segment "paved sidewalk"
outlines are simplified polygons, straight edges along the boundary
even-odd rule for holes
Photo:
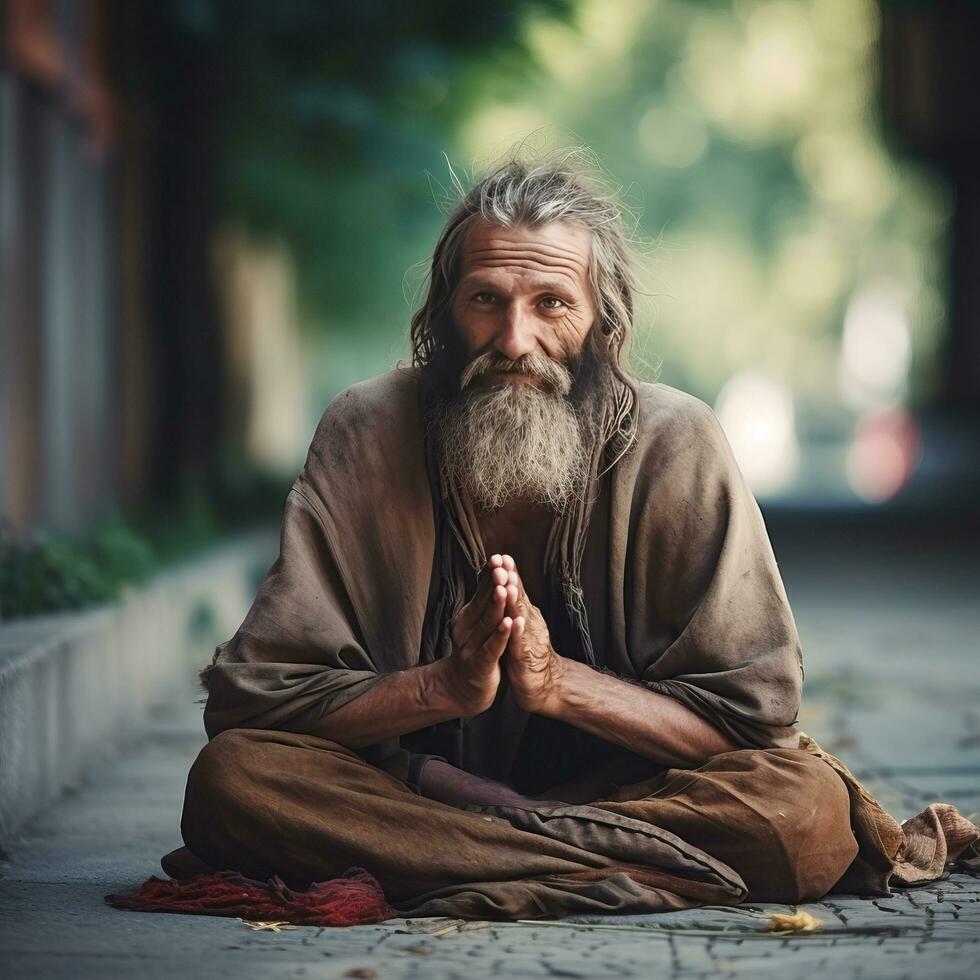
[[[104,763],[88,781],[28,827],[0,869],[0,975],[10,980],[47,978],[346,977],[478,977],[491,976],[624,977],[878,978],[927,977],[931,980],[975,976],[980,954],[980,877],[963,874],[883,900],[843,898],[804,907],[823,921],[820,932],[786,938],[759,932],[777,906],[705,909],[651,916],[583,917],[557,924],[496,924],[403,919],[352,929],[296,928],[277,933],[252,931],[238,920],[122,912],[104,905],[104,894],[131,888],[158,869],[156,858],[179,842],[177,829],[185,774],[203,739],[199,710],[189,695],[183,703],[156,714],[145,737],[126,754]],[[975,668],[980,616],[973,594],[980,569],[969,553],[916,554],[915,568],[891,555],[797,542],[777,552],[808,657],[804,727],[866,779],[894,815],[902,819],[936,798],[953,802],[968,814],[980,809],[980,681]]]

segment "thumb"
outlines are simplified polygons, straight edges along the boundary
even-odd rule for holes
[[[518,616],[513,619],[510,635],[507,646],[508,651],[516,658],[522,657],[523,649],[522,639],[525,627],[525,620],[523,616]]]

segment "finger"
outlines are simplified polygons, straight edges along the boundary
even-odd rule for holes
[[[523,581],[518,570],[516,568],[508,571],[508,584],[513,585],[518,589],[519,599],[523,601],[527,599],[526,593],[524,589]]]
[[[501,565],[508,571],[512,571],[516,569],[516,563],[512,556],[506,554],[501,556]]]
[[[488,565],[481,574],[476,591],[471,599],[461,610],[454,625],[454,638],[458,644],[466,641],[483,616],[487,615],[487,607],[493,603],[496,587],[506,585],[507,573],[500,567],[492,567]]]
[[[480,652],[483,657],[491,661],[497,661],[502,656],[508,645],[513,627],[513,620],[509,617],[504,617],[497,626],[484,641],[480,648]]]
[[[494,561],[500,556],[492,556],[483,567],[478,575],[477,586],[472,601],[478,599],[482,592],[489,591],[496,584],[504,584],[507,572],[502,566],[500,561]]]
[[[525,626],[526,621],[522,616],[512,617],[512,624],[507,647],[511,655],[515,660],[520,661],[524,659],[524,646],[521,641]]]
[[[516,569],[508,572],[507,589],[508,596],[507,613],[512,616],[528,613],[530,607],[530,603],[519,574]]]
[[[503,567],[502,562],[502,555],[495,554],[488,557],[478,576],[477,594],[483,586],[485,589],[487,581],[493,581],[495,571]]]
[[[497,584],[494,589],[486,606],[484,614],[478,619],[476,628],[488,631],[498,626],[504,615],[504,611],[507,595],[505,586]]]
[[[507,597],[506,588],[499,580],[505,576],[503,569],[497,569],[495,576],[498,581],[492,587],[490,592],[482,603],[475,598],[463,611],[456,626],[456,636],[457,642],[470,647],[475,647],[482,643],[487,634],[498,625],[505,612]]]
[[[478,618],[464,644],[471,649],[479,647],[493,631],[497,629],[505,615],[506,595],[506,589],[501,585],[497,585],[483,614]]]

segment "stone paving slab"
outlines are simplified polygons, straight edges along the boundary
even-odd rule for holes
[[[767,905],[699,909],[648,916],[572,917],[557,923],[462,923],[457,920],[409,919],[347,929],[295,928],[276,933],[253,931],[237,919],[121,912],[104,904],[103,895],[136,887],[148,874],[161,874],[156,858],[179,843],[179,817],[186,771],[203,740],[200,708],[189,694],[180,705],[156,713],[137,748],[103,765],[80,787],[34,821],[10,845],[10,860],[0,862],[0,976],[7,980],[215,978],[310,978],[653,977],[680,978],[734,977],[815,980],[898,978],[958,980],[980,974],[980,876],[958,873],[931,885],[875,900],[840,896],[802,907],[823,921],[821,931],[791,937],[759,932],[772,912],[791,908]],[[900,820],[936,799],[951,800],[967,812],[980,809],[980,727],[975,659],[980,625],[973,593],[963,582],[980,580],[980,568],[945,563],[926,566],[928,582],[886,568],[875,571],[820,569],[797,555],[798,566],[780,559],[808,657],[803,727],[856,771]]]
[[[104,905],[103,895],[135,886],[147,875],[160,872],[153,860],[175,844],[184,777],[200,743],[200,708],[189,703],[157,720],[138,749],[114,761],[37,822],[19,842],[13,862],[4,862],[0,891],[0,973],[8,980],[95,976],[108,978],[157,977],[321,977],[370,976],[395,978],[558,977],[808,977],[820,970],[832,976],[869,977],[920,976],[926,963],[930,980],[969,976],[980,954],[980,877],[958,873],[934,885],[875,900],[845,897],[801,907],[823,921],[820,932],[787,937],[761,932],[771,913],[794,911],[786,905],[749,905],[731,909],[716,907],[643,916],[576,916],[554,923],[482,923],[429,919],[398,919],[377,925],[344,929],[295,928],[276,933],[251,931],[240,920],[123,912]]]

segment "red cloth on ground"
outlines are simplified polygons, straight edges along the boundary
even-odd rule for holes
[[[105,901],[117,908],[137,911],[183,913],[235,917],[256,921],[278,921],[301,925],[338,926],[373,924],[398,915],[397,911],[389,905],[377,880],[364,869],[351,867],[339,878],[314,883],[305,891],[291,889],[277,876],[262,882],[231,871],[200,875],[181,881],[150,877],[134,893],[107,895]]]

